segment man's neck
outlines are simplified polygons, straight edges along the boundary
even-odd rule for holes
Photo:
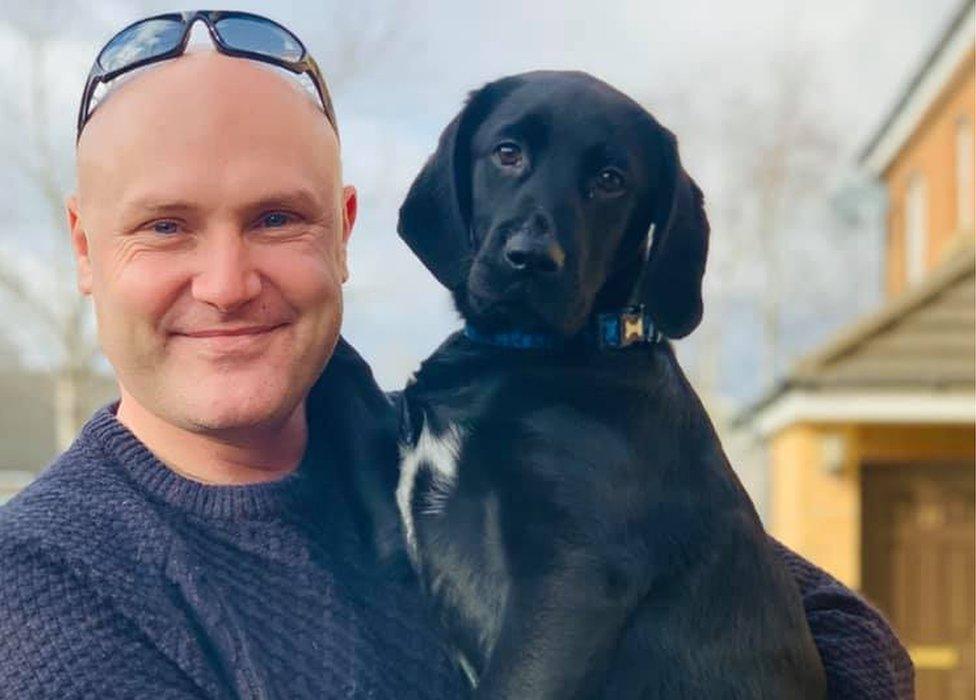
[[[197,431],[175,425],[145,409],[123,390],[117,417],[161,462],[180,475],[198,482],[220,485],[241,485],[261,483],[277,480],[295,470],[302,459],[307,442],[307,428],[304,402],[300,403],[288,418],[272,426],[220,431]]]

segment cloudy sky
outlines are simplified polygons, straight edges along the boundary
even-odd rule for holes
[[[538,68],[569,68],[589,71],[633,95],[676,131],[691,155],[689,168],[709,195],[711,164],[723,144],[703,135],[737,99],[761,102],[778,65],[801,65],[806,93],[838,138],[838,168],[846,169],[958,5],[958,0],[822,0],[816,3],[751,0],[735,3],[645,0],[629,2],[538,1],[452,2],[241,2],[225,6],[262,13],[281,21],[304,39],[331,80],[342,133],[346,179],[359,187],[361,217],[352,241],[352,279],[348,288],[345,333],[372,362],[383,385],[399,385],[414,367],[457,323],[446,296],[395,236],[396,210],[410,182],[467,91],[501,75]],[[50,132],[70,188],[71,132],[78,94],[94,52],[112,33],[136,16],[173,9],[165,3],[142,2],[136,12],[131,2],[40,2],[28,9],[0,8],[0,84],[8,92],[28,94],[22,71],[23,26],[47,27],[52,57],[45,74],[52,85]],[[64,241],[59,225],[44,213],[7,150],[0,150],[0,209],[9,225],[0,232],[0,246],[22,251],[25,261],[42,240]],[[28,139],[17,119],[7,119],[2,144]],[[21,345],[29,342],[21,331],[12,334]]]

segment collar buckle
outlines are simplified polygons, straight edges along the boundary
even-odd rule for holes
[[[653,344],[659,342],[661,337],[652,320],[642,305],[633,305],[616,312],[600,313],[597,317],[597,332],[600,349],[621,349],[637,344]]]

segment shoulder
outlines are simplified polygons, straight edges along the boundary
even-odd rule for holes
[[[84,523],[90,520],[91,504],[97,503],[106,481],[100,476],[103,458],[86,440],[78,439],[72,446],[45,469],[36,479],[0,508],[0,543],[5,544],[12,540],[24,538],[39,542],[48,541],[55,543],[61,540],[64,528],[84,529]]]
[[[127,560],[140,564],[140,538],[157,518],[151,506],[133,485],[121,467],[83,430],[77,440],[29,485],[0,509],[0,561],[7,561],[13,549],[45,556],[48,560],[58,560],[85,576],[111,573]]]
[[[310,436],[308,460],[327,466],[329,488],[325,490],[326,497],[336,496],[335,510],[348,509],[356,534],[355,550],[365,541],[380,560],[399,567],[403,563],[399,531],[399,516],[393,496],[398,478],[398,458],[396,414],[393,402],[378,386],[367,363],[345,339],[340,338],[328,364],[309,394],[307,407]]]
[[[199,690],[190,676],[156,645],[145,624],[120,609],[113,587],[98,575],[100,570],[56,537],[67,530],[59,521],[62,515],[44,515],[46,499],[57,491],[46,485],[46,479],[57,478],[56,471],[8,507],[0,508],[0,697],[200,697]],[[153,621],[155,631],[165,629],[169,621],[158,615]],[[140,598],[144,608],[150,605],[150,595]],[[125,581],[125,573],[115,575],[114,581]]]
[[[813,564],[772,539],[774,548],[784,562],[800,589],[806,617],[825,668],[831,697],[850,698],[860,697],[913,698],[914,671],[910,658],[884,616],[862,597]]]

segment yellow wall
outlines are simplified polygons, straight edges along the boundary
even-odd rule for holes
[[[851,430],[843,426],[821,426],[799,424],[783,429],[770,440],[770,496],[771,506],[769,530],[774,537],[828,571],[847,585],[857,586],[860,579],[860,498],[856,464],[848,456],[840,474],[829,474],[824,467],[823,449],[825,436],[838,433],[848,437]]]
[[[972,425],[958,426],[867,425],[861,426],[813,424],[794,424],[778,432],[769,440],[770,495],[771,507],[768,529],[778,539],[832,574],[848,586],[859,588],[861,580],[861,465],[895,466],[907,462],[973,462],[976,458],[976,434]],[[843,459],[837,472],[829,472],[825,465],[825,444],[833,436],[841,436],[844,442]]]
[[[971,50],[937,99],[933,102],[916,131],[906,143],[883,175],[889,198],[886,287],[889,298],[901,292],[906,285],[905,236],[905,196],[909,180],[915,172],[921,173],[926,180],[928,241],[925,269],[929,270],[938,265],[960,242],[960,238],[973,239],[973,228],[963,231],[958,220],[956,173],[956,125],[959,118],[968,117],[971,124],[976,124],[976,67],[976,53]]]

